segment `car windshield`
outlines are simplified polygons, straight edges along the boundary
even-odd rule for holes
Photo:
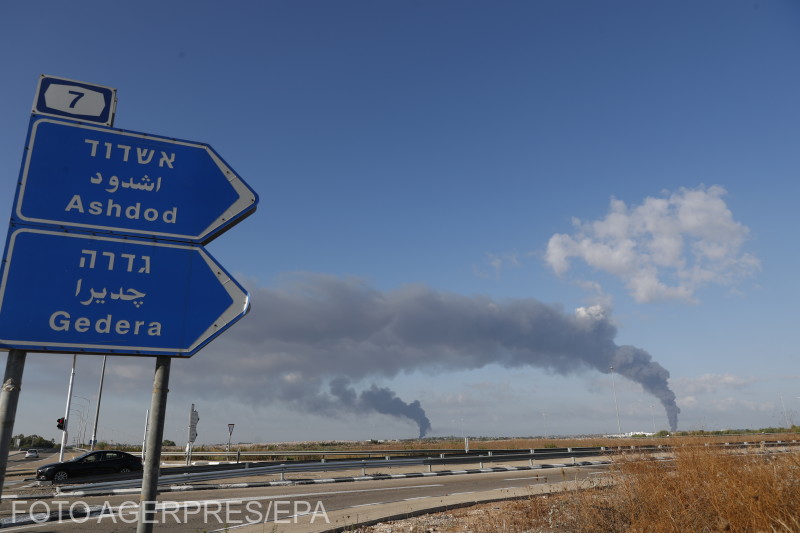
[[[88,461],[92,461],[97,460],[97,456],[95,452],[88,452],[86,453],[81,455],[71,460],[73,462],[79,462],[86,461],[88,457],[92,457]]]

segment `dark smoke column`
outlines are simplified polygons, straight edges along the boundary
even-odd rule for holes
[[[632,346],[621,346],[616,350],[611,364],[618,373],[629,379],[642,385],[645,391],[659,399],[665,409],[671,431],[677,431],[678,414],[680,410],[676,403],[676,396],[667,383],[670,373],[659,364],[651,360],[651,356],[645,351]]]

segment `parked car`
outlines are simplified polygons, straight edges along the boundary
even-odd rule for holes
[[[71,460],[63,462],[44,465],[36,470],[36,480],[50,480],[60,482],[74,477],[118,473],[125,473],[143,470],[142,462],[140,458],[126,452],[115,450],[104,450],[100,451],[89,452]]]
[[[39,454],[37,449],[30,449],[26,451],[25,457],[26,459],[31,458],[39,458]]]

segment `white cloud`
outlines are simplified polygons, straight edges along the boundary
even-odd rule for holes
[[[704,374],[696,378],[682,378],[672,379],[671,383],[677,394],[684,402],[687,397],[693,397],[704,394],[715,394],[722,390],[741,389],[757,381],[753,378],[744,378],[727,373],[723,374]]]
[[[503,271],[511,269],[522,267],[522,257],[517,251],[502,254],[486,253],[485,263],[490,267],[491,272],[486,272],[482,267],[472,267],[476,276],[484,278],[499,278]]]
[[[595,270],[605,272],[622,280],[633,298],[640,303],[667,300],[696,301],[695,291],[707,284],[734,285],[754,273],[761,267],[758,259],[742,250],[750,229],[735,220],[723,199],[726,190],[720,186],[702,187],[695,189],[682,188],[662,198],[646,198],[641,205],[630,207],[620,200],[612,198],[608,214],[602,220],[590,221],[572,220],[576,230],[573,234],[555,234],[549,240],[545,256],[546,263],[560,276],[565,275],[570,268],[573,259],[580,259]]]
[[[575,315],[578,319],[593,322],[597,320],[606,320],[606,311],[602,306],[598,305],[594,305],[592,306],[584,307],[580,307],[576,308]]]

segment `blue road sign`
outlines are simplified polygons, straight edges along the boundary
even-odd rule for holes
[[[112,127],[114,118],[116,105],[116,89],[57,77],[42,75],[40,78],[32,111],[33,113],[66,118],[87,122],[93,122]]]
[[[31,120],[11,222],[28,225],[65,226],[86,231],[141,236],[158,239],[206,243],[255,211],[258,199],[256,194],[224,161],[209,145],[91,125],[34,116]]]
[[[245,314],[249,307],[249,295],[201,246],[174,242],[157,242],[140,239],[92,235],[37,228],[12,226],[9,232],[0,287],[0,348],[45,352],[92,353],[185,357],[191,356]]]

